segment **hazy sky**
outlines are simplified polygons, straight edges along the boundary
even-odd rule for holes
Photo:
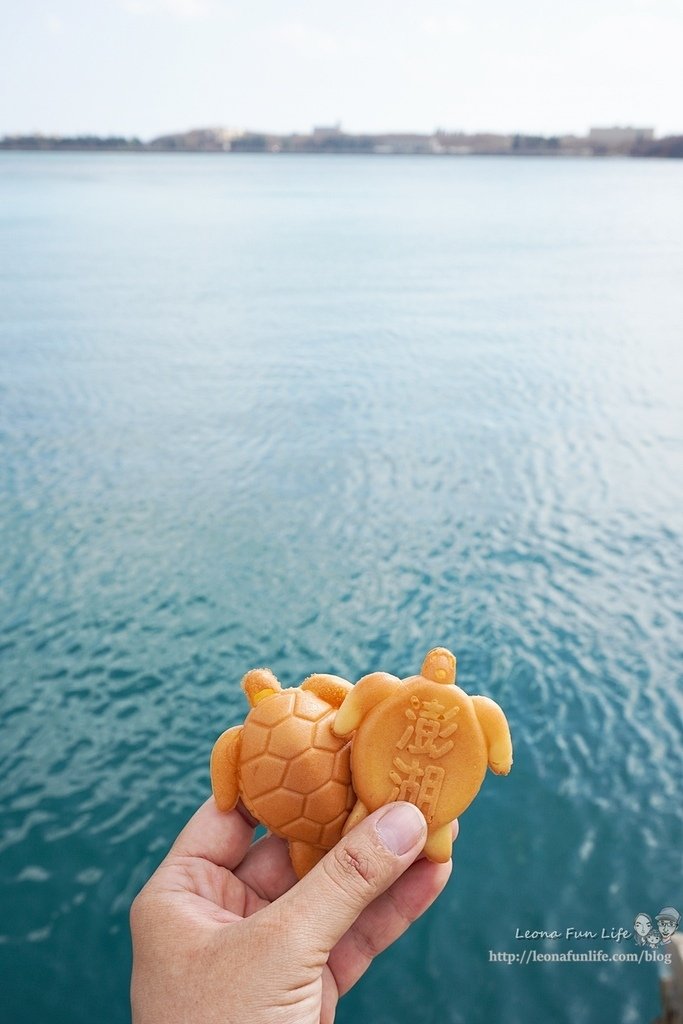
[[[347,131],[447,129],[583,133],[590,125],[626,123],[655,126],[659,134],[683,132],[683,0],[349,0],[82,0],[0,0],[0,132],[155,134],[192,127],[222,125],[286,132],[341,120]]]

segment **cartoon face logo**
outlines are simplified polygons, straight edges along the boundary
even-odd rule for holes
[[[636,917],[634,923],[634,929],[636,941],[639,945],[644,945],[646,937],[653,929],[653,922],[649,915],[644,913],[639,913]]]
[[[672,907],[664,907],[656,917],[658,933],[663,943],[669,943],[673,935],[677,929],[680,921],[680,914]]]
[[[674,907],[666,906],[655,916],[656,926],[649,914],[643,913],[637,914],[634,920],[634,938],[637,944],[643,946],[654,949],[661,944],[667,944],[671,942],[672,937],[678,928],[681,918],[680,914]]]

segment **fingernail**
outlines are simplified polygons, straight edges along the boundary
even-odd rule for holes
[[[376,823],[376,829],[383,846],[392,853],[399,855],[406,853],[414,847],[425,832],[425,819],[415,805],[405,802],[391,804],[386,812]]]

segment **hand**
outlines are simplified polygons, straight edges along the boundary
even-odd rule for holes
[[[431,904],[446,884],[452,866],[418,858],[427,836],[423,814],[410,803],[392,803],[371,814],[338,843],[301,881],[296,881],[285,842],[270,834],[251,846],[254,823],[242,808],[221,814],[211,797],[195,814],[132,905],[133,969],[131,988],[133,1024],[290,1024],[330,1024],[339,998],[355,984],[376,955],[388,947]]]

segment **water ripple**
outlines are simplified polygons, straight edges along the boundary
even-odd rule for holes
[[[208,789],[208,756],[216,735],[245,714],[239,680],[247,668],[268,662],[287,685],[318,669],[355,679],[373,668],[410,674],[433,643],[457,650],[461,686],[496,697],[508,712],[515,742],[515,768],[508,779],[487,778],[478,801],[462,818],[454,878],[440,902],[342,1004],[339,1021],[644,1020],[656,1016],[657,977],[619,965],[588,971],[576,964],[515,971],[488,964],[488,949],[511,947],[515,928],[628,926],[637,910],[673,900],[680,877],[683,696],[681,673],[680,288],[683,265],[679,167],[608,162],[362,161],[215,162],[71,157],[47,161],[7,154],[24,162],[22,175],[0,177],[7,208],[35,212],[5,224],[12,260],[0,277],[3,338],[0,599],[2,829],[0,833],[0,884],[8,907],[0,932],[8,1013],[17,1024],[31,1020],[92,1021],[106,1001],[113,1022],[127,1020],[127,906]]]

